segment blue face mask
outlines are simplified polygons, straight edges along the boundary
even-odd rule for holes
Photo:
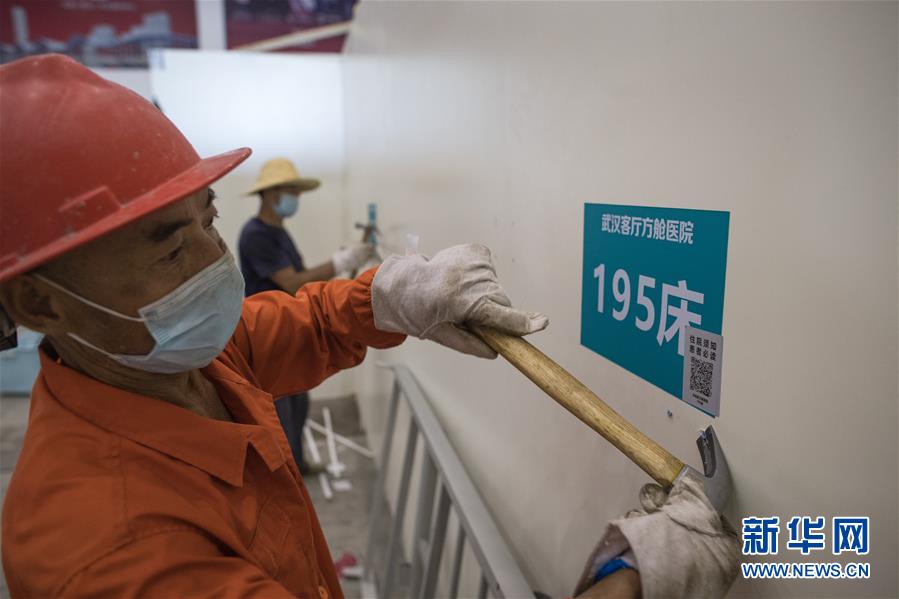
[[[299,206],[299,195],[286,193],[281,193],[278,201],[275,206],[275,210],[281,218],[293,216],[297,211]]]
[[[224,255],[167,295],[139,309],[139,317],[125,315],[87,299],[38,274],[35,277],[88,305],[122,319],[144,323],[156,343],[151,352],[145,355],[113,354],[92,344],[74,333],[67,333],[75,340],[126,366],[148,372],[169,374],[191,370],[208,365],[221,353],[236,328],[242,312],[244,281],[231,253],[226,251]]]

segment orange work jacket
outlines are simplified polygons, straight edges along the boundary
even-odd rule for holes
[[[326,540],[274,409],[273,398],[313,388],[331,374],[362,362],[368,346],[384,348],[402,343],[404,336],[375,330],[371,305],[372,269],[357,279],[305,285],[295,297],[278,291],[259,294],[245,300],[241,321],[223,353],[202,371],[234,418],[234,423],[206,418],[169,403],[116,388],[76,372],[51,357],[49,346],[41,349],[41,371],[33,390],[27,432],[3,508],[2,537],[3,568],[13,597],[176,597],[343,598]]]

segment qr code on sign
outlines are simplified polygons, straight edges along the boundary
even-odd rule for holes
[[[697,359],[696,357],[691,357],[690,382],[690,387],[692,391],[697,391],[706,397],[710,397],[712,392],[711,386],[713,375],[713,367],[712,363]]]

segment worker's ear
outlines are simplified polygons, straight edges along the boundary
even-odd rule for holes
[[[24,274],[0,284],[0,303],[6,312],[16,324],[47,335],[57,335],[68,331],[65,306],[57,294],[52,293],[50,287],[28,274]]]

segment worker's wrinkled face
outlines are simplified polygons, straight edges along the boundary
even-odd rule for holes
[[[138,310],[171,292],[221,256],[227,249],[213,225],[217,212],[213,203],[215,196],[211,189],[205,189],[71,252],[38,269],[42,275],[87,299],[125,315],[138,316]],[[67,344],[66,333],[74,333],[109,352],[127,354],[147,354],[153,349],[155,342],[143,323],[125,320],[103,312],[32,278],[38,296],[45,293],[37,322],[20,322]],[[96,359],[106,359],[99,354]]]

